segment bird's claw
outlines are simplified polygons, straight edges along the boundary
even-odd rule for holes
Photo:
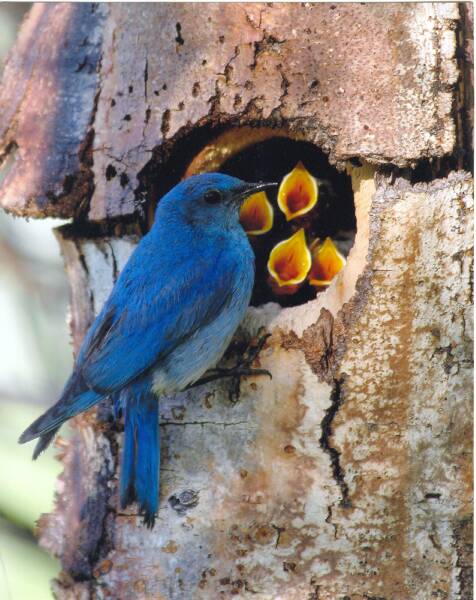
[[[187,389],[217,380],[230,377],[232,378],[232,384],[229,391],[229,398],[231,402],[236,403],[240,394],[240,388],[241,378],[247,376],[268,375],[272,380],[272,375],[267,369],[256,368],[250,367],[260,353],[271,334],[267,333],[260,337],[256,345],[250,345],[245,352],[243,358],[233,367],[229,368],[217,367],[209,370],[206,375],[187,387]]]
[[[249,345],[245,353],[245,357],[241,364],[243,365],[250,366],[258,356],[263,348],[266,342],[271,335],[270,333],[267,333],[261,336],[260,336],[256,344],[257,345]]]
[[[232,384],[229,391],[229,400],[234,404],[239,400],[240,392],[241,378],[245,376],[267,375],[272,380],[272,375],[267,369],[243,368],[239,367],[235,369],[231,369],[232,373],[229,374],[233,377]]]
[[[229,376],[233,377],[232,385],[229,391],[229,398],[230,402],[235,403],[239,400],[241,379],[243,376],[266,375],[272,379],[272,375],[268,370],[256,368],[252,368],[252,364],[260,353],[271,334],[267,333],[259,338],[256,345],[249,345],[245,352],[242,360],[230,370],[229,368]]]

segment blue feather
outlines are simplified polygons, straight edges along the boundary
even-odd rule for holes
[[[120,488],[121,507],[125,507],[133,501],[137,500],[140,510],[144,515],[144,521],[149,528],[153,527],[158,505],[159,465],[160,455],[158,417],[158,402],[156,397],[151,393],[150,384],[147,380],[141,380],[129,386],[124,408],[125,420],[124,443],[122,457]]]
[[[159,443],[158,438],[158,404],[156,396],[181,390],[197,379],[220,359],[245,313],[252,291],[254,276],[254,256],[246,235],[239,223],[239,208],[244,198],[258,190],[257,186],[225,175],[211,173],[190,178],[179,184],[159,202],[153,227],[135,249],[104,306],[88,332],[78,355],[74,371],[57,403],[31,425],[20,437],[20,443],[39,437],[35,457],[46,448],[63,422],[109,396],[113,398],[116,418],[124,411],[125,428],[120,495],[123,507],[136,499],[147,525],[152,527],[158,504]]]

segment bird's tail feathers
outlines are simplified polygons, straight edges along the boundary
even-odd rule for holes
[[[67,420],[96,404],[103,396],[92,390],[87,390],[76,397],[69,399],[65,399],[64,396],[53,406],[31,424],[21,435],[19,439],[19,443],[24,443],[40,437],[34,452],[33,458],[37,458],[48,446],[51,442],[60,426]]]
[[[156,398],[149,389],[149,385],[144,382],[139,382],[130,386],[127,391],[128,396],[124,403],[125,423],[124,441],[122,457],[120,488],[121,507],[125,508],[129,504],[136,500],[144,517],[144,522],[148,528],[153,528],[158,507],[159,468],[160,454],[158,418],[158,403]]]
[[[46,450],[54,438],[59,429],[59,426],[40,436],[34,450],[33,455],[33,460],[36,460],[40,454]]]

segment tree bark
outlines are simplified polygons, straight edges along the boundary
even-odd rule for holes
[[[357,224],[356,238],[346,265],[327,291],[306,304],[285,309],[274,303],[250,308],[238,336],[248,340],[263,327],[271,334],[258,360],[274,377],[243,380],[238,403],[229,403],[227,381],[160,400],[161,460],[160,514],[154,531],[144,529],[134,507],[120,512],[117,497],[118,457],[123,437],[107,405],[74,419],[72,439],[59,442],[63,464],[55,511],[40,521],[40,542],[61,559],[63,571],[53,585],[58,598],[219,598],[389,600],[466,599],[471,597],[471,498],[472,178],[463,168],[471,164],[471,107],[470,4],[372,4],[287,4],[185,4],[35,5],[24,23],[16,47],[5,70],[0,100],[0,149],[6,174],[0,189],[3,208],[21,216],[67,216],[73,222],[57,231],[71,287],[71,327],[75,352],[141,234],[147,230],[157,197],[186,173],[215,169],[239,150],[276,134],[314,143],[351,176]]]

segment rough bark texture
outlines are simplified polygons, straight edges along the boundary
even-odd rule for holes
[[[469,164],[471,111],[470,6],[444,3],[372,5],[291,4],[203,5],[35,5],[23,26],[17,47],[6,69],[0,99],[0,144],[8,170],[0,191],[3,208],[21,216],[72,216],[73,223],[57,231],[72,289],[71,322],[75,350],[101,306],[145,225],[156,196],[184,174],[217,166],[234,151],[275,132],[316,143],[352,177],[358,232],[346,266],[327,291],[305,305],[284,309],[274,304],[250,309],[239,336],[252,337],[263,325],[272,334],[258,361],[274,378],[244,380],[238,404],[229,403],[226,382],[161,400],[162,465],[159,520],[154,531],[145,530],[133,509],[119,513],[117,498],[118,452],[123,439],[106,406],[75,419],[73,439],[60,443],[65,470],[60,479],[56,510],[41,522],[41,543],[61,558],[64,571],[54,585],[59,598],[240,598],[308,600],[465,600],[471,597],[471,397],[472,179],[461,167]],[[228,129],[252,126],[241,135]]]
[[[456,121],[452,117],[458,71],[455,56],[455,30],[459,22],[458,4],[330,5],[238,4],[224,8],[219,4],[200,5],[200,13],[194,4],[133,4],[103,5],[35,5],[23,27],[17,47],[5,71],[0,107],[1,152],[12,155],[12,166],[2,188],[3,206],[18,214],[63,216],[87,214],[93,221],[136,213],[143,199],[140,174],[149,161],[163,164],[172,142],[198,128],[236,124],[285,125],[292,133],[317,142],[338,163],[357,156],[376,162],[406,166],[425,158],[439,158],[454,151]]]

